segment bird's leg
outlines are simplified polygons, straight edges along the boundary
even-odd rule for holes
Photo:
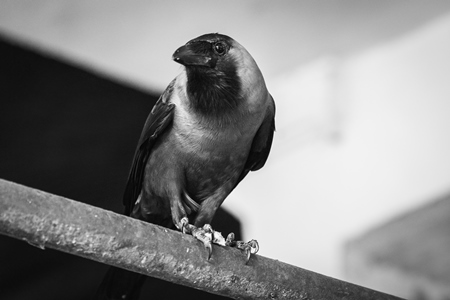
[[[226,246],[235,247],[239,249],[244,251],[246,255],[246,264],[247,264],[250,258],[251,254],[256,254],[259,250],[259,245],[257,241],[256,240],[252,240],[248,242],[238,241],[235,240],[235,238],[234,233],[230,233],[227,237],[226,242]]]

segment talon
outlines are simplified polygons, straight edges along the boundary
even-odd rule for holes
[[[210,224],[206,224],[203,226],[203,230],[206,232],[204,233],[213,233],[214,230],[212,228]]]
[[[207,259],[210,260],[212,253],[212,246],[210,242],[206,244],[205,242],[205,248],[206,248],[208,252],[208,256]]]
[[[247,247],[245,251],[246,253],[246,259],[245,263],[246,265],[249,261],[252,253],[250,246],[248,249]]]
[[[259,245],[257,241],[256,240],[252,240],[249,242],[248,243],[251,249],[251,254],[256,254],[259,250]]]
[[[236,244],[235,240],[235,236],[233,232],[229,233],[226,239],[226,246],[234,246]]]
[[[246,257],[246,261],[245,264],[247,264],[250,259],[251,255],[252,254],[256,254],[259,250],[259,245],[257,241],[256,240],[252,240],[246,243],[242,241],[232,241],[232,238],[234,238],[234,236],[230,236],[231,234],[227,237],[227,241],[231,247],[232,246],[233,246],[245,252]]]
[[[212,245],[211,243],[213,239],[214,235],[214,231],[212,228],[210,224],[205,224],[203,227],[203,232],[205,239],[203,242],[205,247],[206,248],[208,252],[208,256],[207,259],[210,260],[212,252]]]
[[[192,231],[192,236],[203,243],[208,252],[208,260],[210,259],[212,252],[212,246],[211,244],[213,236],[213,231],[210,225],[209,226],[208,224],[203,226],[203,228],[197,228]]]
[[[188,233],[186,228],[189,223],[188,219],[187,217],[183,217],[180,221],[180,225],[178,225],[182,228],[180,228],[181,232],[185,234]]]

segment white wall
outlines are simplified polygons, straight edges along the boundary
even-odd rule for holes
[[[258,238],[261,248],[261,254],[332,276],[341,277],[340,267],[342,246],[345,241],[394,216],[450,191],[450,14],[416,31],[385,44],[347,58],[325,57],[280,77],[279,81],[272,82],[272,93],[278,104],[277,133],[269,163],[263,170],[250,175],[224,205],[245,220],[245,238]]]

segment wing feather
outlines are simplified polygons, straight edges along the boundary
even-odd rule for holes
[[[271,99],[271,104],[268,108],[265,117],[252,142],[252,145],[244,168],[242,172],[236,185],[251,171],[255,171],[261,169],[264,165],[267,160],[271,147],[273,139],[275,128],[275,105],[272,97],[270,95]]]
[[[129,216],[141,191],[144,177],[144,173],[146,164],[153,147],[158,138],[172,123],[175,105],[169,102],[169,100],[173,91],[175,80],[172,81],[158,100],[147,118],[137,146],[124,194],[123,198],[123,202],[125,206],[125,214]]]

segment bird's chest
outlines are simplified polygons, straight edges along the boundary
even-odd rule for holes
[[[181,154],[188,162],[207,165],[218,170],[226,165],[235,166],[241,165],[246,160],[251,144],[252,137],[249,133],[235,126],[211,127],[204,127],[196,125],[189,126],[186,122],[181,128],[177,128],[173,136],[175,142],[180,146]]]
[[[195,189],[192,193],[199,194],[206,193],[210,190],[222,185],[227,182],[233,182],[237,180],[241,173],[246,162],[255,131],[251,128],[247,128],[242,124],[231,124],[228,126],[208,126],[190,121],[184,120],[182,124],[175,123],[173,135],[172,136],[174,144],[179,145],[181,163],[183,163],[186,182],[190,189]]]

